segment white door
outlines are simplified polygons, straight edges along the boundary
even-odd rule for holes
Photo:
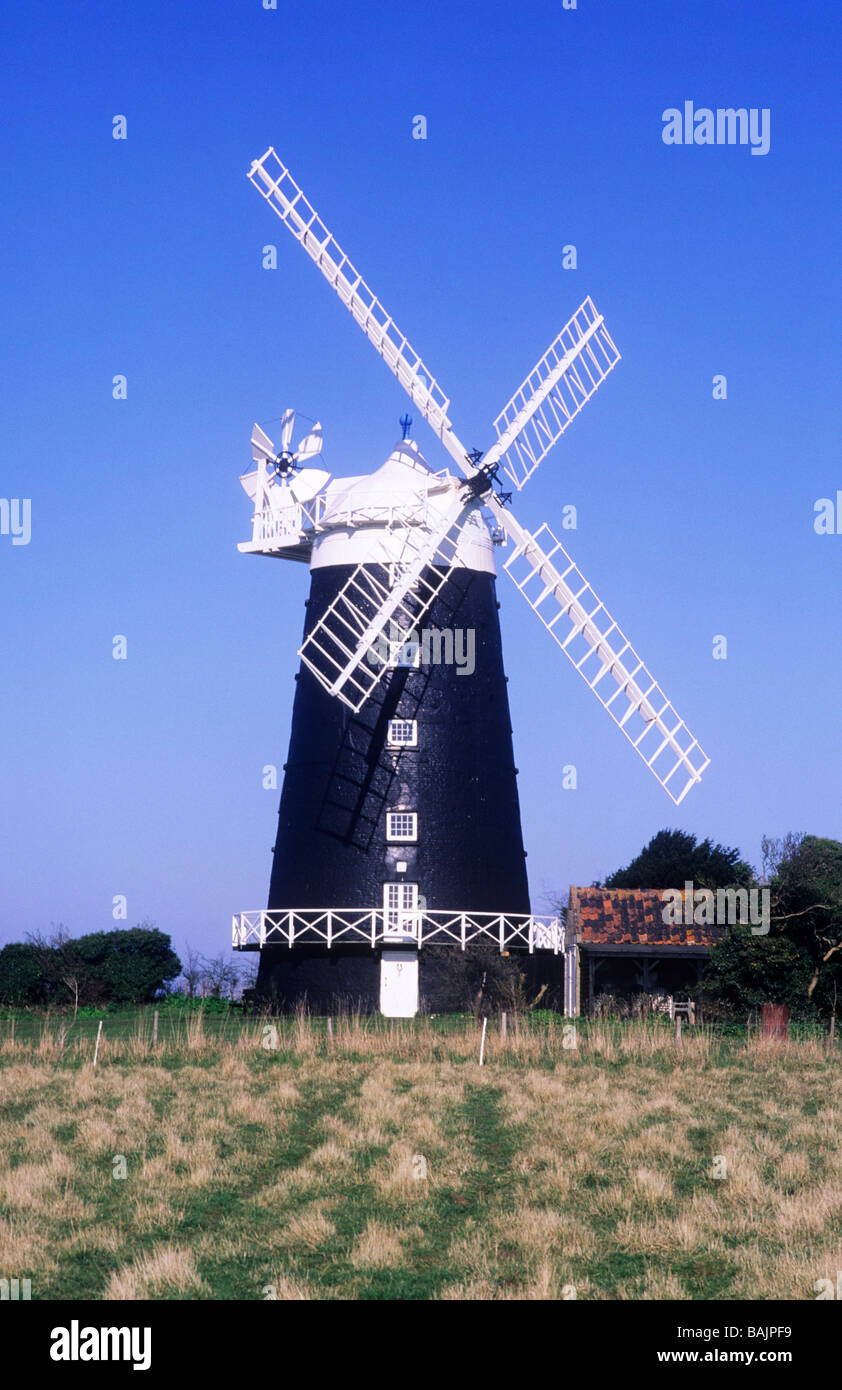
[[[399,882],[391,882],[384,885],[383,907],[384,911],[384,941],[419,941],[420,915],[418,911],[418,885],[413,883]]]
[[[381,958],[380,1009],[383,1016],[397,1018],[410,1018],[416,1016],[418,1009],[418,953],[413,951],[383,950]]]

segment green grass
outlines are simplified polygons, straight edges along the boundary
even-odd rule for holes
[[[91,1066],[96,1020],[82,1019],[62,1038],[60,1022],[39,1020],[28,1037],[0,1025],[0,1276],[31,1278],[34,1299],[538,1299],[725,1299],[814,1298],[813,1284],[842,1268],[842,1080],[838,1050],[815,1040],[774,1046],[687,1029],[680,1045],[662,1023],[577,1025],[577,1047],[564,1047],[564,1028],[557,1020],[511,1020],[507,1044],[491,1021],[485,1067],[478,1067],[478,1035],[472,1020],[335,1020],[332,1040],[323,1020],[293,1018],[276,1022],[278,1047],[267,1049],[262,1019],[179,1017],[151,1048],[149,1015],[106,1018],[99,1065]],[[724,1156],[727,1176],[714,1177],[716,1155]],[[113,1176],[118,1155],[125,1157],[127,1177]]]

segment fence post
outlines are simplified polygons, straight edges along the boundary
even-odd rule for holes
[[[93,1065],[95,1068],[97,1064],[99,1047],[103,1024],[102,1020],[100,1019],[98,1027]]]
[[[507,1039],[507,1015],[504,1010],[501,1015],[501,1038],[504,1043]]]
[[[484,1063],[484,1053],[487,1025],[488,1020],[486,1015],[483,1019],[479,1063],[481,1067]]]
[[[676,1039],[677,1043],[681,1043],[682,1037],[682,1020],[680,1014],[675,1014],[676,1034]]]
[[[789,1011],[787,1005],[764,1003],[761,1007],[761,1034],[764,1039],[788,1039]]]
[[[152,1042],[153,1049],[157,1046],[158,1040],[158,1030],[159,1014],[157,1009],[154,1013],[153,1023]]]
[[[333,1022],[332,1017],[329,1016],[327,1019],[327,1035],[329,1039],[333,1040]]]

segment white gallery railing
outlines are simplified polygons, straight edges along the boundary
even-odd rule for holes
[[[469,944],[482,940],[494,941],[501,952],[513,948],[552,951],[557,954],[564,949],[563,925],[558,917],[502,913],[414,910],[398,911],[374,908],[260,910],[234,914],[231,941],[235,949],[254,949],[269,945],[289,946],[319,944],[329,947],[356,944],[374,947],[382,945],[449,945],[464,949]]]

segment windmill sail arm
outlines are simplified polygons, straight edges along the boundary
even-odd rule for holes
[[[437,435],[448,445],[445,436],[452,433],[448,416],[449,401],[431,373],[325,226],[271,146],[263,156],[252,164],[248,177],[320,270]]]
[[[427,526],[405,530],[397,580],[392,586],[376,572],[378,567],[370,561],[358,565],[337,596],[302,644],[299,653],[303,663],[330,694],[336,696],[357,713],[390,666],[391,648],[402,646],[429,610],[446,580],[457,549],[464,517],[472,504],[454,487],[443,504],[429,508]]]
[[[476,479],[478,455],[469,455],[452,428],[448,415],[450,400],[318,216],[271,146],[252,166],[247,176],[314,262],[436,434],[472,487],[454,486],[444,500],[431,504],[425,522],[405,529],[400,559],[371,559],[357,566],[336,598],[306,637],[299,653],[303,663],[327,691],[358,712],[392,663],[384,635],[407,637],[434,602],[456,558],[461,528],[471,506],[489,505],[516,548],[505,566],[516,586],[676,805],[699,779],[710,761],[583,576],[546,525],[533,535],[519,525],[493,489],[497,464],[520,490],[621,358],[590,297],[583,302],[494,422],[497,439],[482,463],[483,478]],[[256,459],[265,471],[268,442],[261,432],[252,439]],[[301,458],[314,451],[310,436],[300,446]],[[385,575],[385,564],[393,564],[398,574]]]
[[[485,456],[486,466],[502,460],[503,470],[519,490],[521,489],[620,359],[620,355],[590,297],[583,302],[518,389],[494,423],[498,439]]]
[[[618,626],[549,528],[543,525],[533,536],[494,500],[516,547],[504,567],[551,635],[674,802],[678,805],[693,785],[698,782],[710,761]]]

